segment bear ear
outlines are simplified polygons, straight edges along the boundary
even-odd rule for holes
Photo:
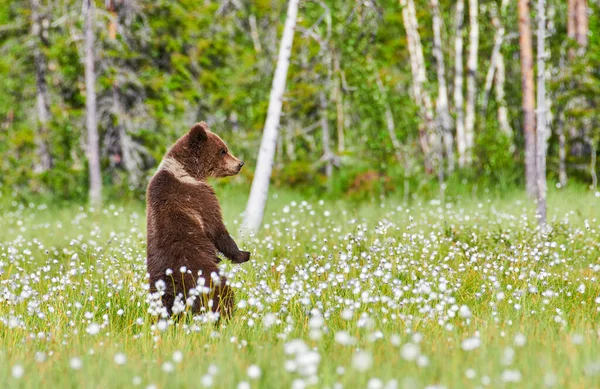
[[[208,136],[207,132],[209,131],[208,125],[204,122],[198,122],[191,128],[189,132],[190,134],[190,139],[192,142],[197,143],[203,142],[207,140]]]

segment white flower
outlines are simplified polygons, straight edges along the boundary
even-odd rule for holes
[[[514,342],[516,346],[521,347],[525,345],[526,343],[526,336],[521,333],[519,333],[515,335]]]
[[[502,374],[502,381],[516,383],[521,381],[522,377],[520,371],[516,370],[505,370]]]
[[[23,376],[24,372],[24,368],[21,365],[17,364],[12,367],[12,371],[11,372],[13,377],[17,379],[19,379]]]
[[[380,379],[376,378],[372,378],[368,381],[367,386],[367,388],[370,389],[382,389],[383,387],[383,383]]]
[[[174,368],[174,366],[173,364],[169,362],[164,362],[162,366],[162,370],[167,373],[169,373],[173,372]]]
[[[429,359],[427,356],[421,355],[417,358],[416,364],[417,362],[417,366],[422,367],[420,368],[427,367],[429,364]]]
[[[269,328],[275,324],[277,320],[276,316],[272,313],[267,313],[263,318],[263,326],[264,324],[265,328]]]
[[[219,370],[217,366],[213,364],[210,364],[208,368],[208,372],[209,374],[214,376],[214,375],[218,374]]]
[[[401,357],[404,359],[408,361],[412,361],[416,360],[420,353],[420,349],[418,345],[411,343],[407,343],[402,347],[401,352]]]
[[[87,333],[91,335],[95,335],[99,333],[100,329],[100,325],[99,325],[95,323],[90,323],[87,328],[86,331]]]
[[[573,344],[578,345],[582,344],[584,340],[584,337],[580,334],[574,334],[571,336],[571,340]]]
[[[294,379],[292,382],[291,389],[302,389],[306,388],[306,384],[304,380],[302,379]]]
[[[203,387],[211,387],[213,384],[214,380],[212,375],[208,374],[202,377],[201,382]]]
[[[371,354],[365,351],[358,351],[354,354],[352,362],[353,366],[356,370],[364,372],[370,369],[373,363],[373,360]]]
[[[121,353],[117,353],[114,357],[114,362],[119,365],[122,365],[126,363],[126,358],[125,354]]]
[[[248,377],[252,379],[256,379],[260,378],[261,374],[261,370],[259,366],[255,365],[250,365],[247,370]]]
[[[353,311],[350,309],[347,308],[342,311],[341,316],[344,320],[349,320],[351,319],[353,315]]]
[[[468,306],[464,305],[462,305],[459,310],[459,313],[460,317],[468,319],[469,317],[470,319],[472,315],[470,310]]]
[[[168,322],[165,320],[160,320],[157,325],[157,326],[160,331],[164,331],[166,330],[168,326]]]
[[[510,347],[506,347],[503,352],[502,359],[502,364],[507,365],[511,365],[513,362],[515,354],[514,349],[513,349]]]
[[[463,341],[461,345],[462,349],[466,351],[470,351],[475,349],[479,347],[481,343],[480,339],[476,337],[472,337],[474,338],[468,338],[464,340]]]
[[[71,358],[69,363],[71,368],[74,370],[77,370],[81,369],[82,365],[82,360],[76,357],[72,357],[74,358]]]
[[[181,351],[177,350],[173,353],[173,354],[172,358],[174,362],[178,364],[182,362],[183,360],[183,354]]]
[[[237,386],[237,389],[250,389],[251,387],[249,383],[245,381],[241,381]]]
[[[46,354],[43,352],[39,352],[39,351],[35,353],[35,357],[34,357],[36,362],[40,363],[44,362],[46,358]]]
[[[356,341],[348,332],[344,331],[337,331],[335,335],[335,341],[340,344],[343,345],[352,345],[356,343]]]
[[[544,375],[544,385],[547,387],[551,387],[555,386],[557,382],[557,378],[555,374],[551,372],[549,372]]]

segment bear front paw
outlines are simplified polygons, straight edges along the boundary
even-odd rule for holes
[[[243,263],[249,261],[250,257],[250,252],[244,251],[240,251],[240,253],[238,257],[234,262],[235,263]]]

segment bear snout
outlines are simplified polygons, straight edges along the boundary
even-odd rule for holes
[[[244,162],[242,161],[240,161],[238,167],[238,173],[244,165]]]

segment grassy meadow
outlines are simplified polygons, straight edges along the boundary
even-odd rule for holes
[[[203,316],[168,320],[150,314],[145,277],[145,211],[142,203],[108,204],[98,213],[83,206],[58,207],[40,202],[27,205],[0,197],[0,383],[7,388],[193,388],[479,388],[600,388],[600,198],[591,192],[571,190],[549,192],[549,229],[541,232],[536,226],[533,204],[517,194],[503,198],[455,197],[442,202],[415,200],[407,204],[393,199],[370,203],[306,200],[288,192],[271,193],[264,227],[257,236],[237,238],[239,245],[252,252],[251,261],[242,265],[222,264],[236,293],[236,311],[231,321],[217,328]],[[235,237],[246,198],[236,192],[220,192],[228,229]]]

